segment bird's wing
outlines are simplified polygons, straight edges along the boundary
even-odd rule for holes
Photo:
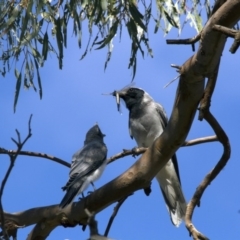
[[[158,103],[156,103],[156,110],[158,113],[160,117],[160,121],[164,129],[167,125],[168,121],[166,113],[163,107]],[[179,171],[179,167],[178,166],[176,154],[175,153],[172,157],[172,161],[174,165],[175,170],[178,177],[180,183],[181,183]]]
[[[101,166],[104,161],[105,161],[107,152],[107,148],[106,148],[105,144],[95,141],[93,142],[88,144],[75,154],[73,155],[73,159],[69,176],[69,180],[64,188],[66,189],[72,185],[77,181],[78,181],[87,175],[90,174]]]
[[[131,139],[133,139],[133,135],[131,129],[130,115],[130,111],[129,110],[129,115],[128,126],[129,132]]]
[[[163,129],[167,126],[168,120],[166,113],[164,109],[160,104],[155,102],[155,106],[156,110],[159,115],[161,124],[163,128]]]

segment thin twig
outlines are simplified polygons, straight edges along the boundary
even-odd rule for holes
[[[110,218],[104,234],[105,237],[107,237],[113,222],[121,206],[124,202],[129,196],[129,195],[125,197],[118,201],[117,205],[114,208],[113,213]]]
[[[183,147],[191,146],[200,144],[209,142],[213,142],[218,141],[218,139],[216,135],[214,135],[212,136],[204,137],[191,140],[185,142],[182,146]]]
[[[120,158],[122,158],[126,156],[133,155],[133,156],[137,156],[144,153],[147,149],[148,148],[140,147],[138,148],[134,148],[130,150],[128,150],[124,149],[123,152],[117,154],[111,157],[107,160],[108,165],[109,164]],[[182,147],[191,146],[204,143],[218,141],[218,139],[216,135],[212,136],[211,136],[199,138],[187,141],[184,142],[182,146]]]
[[[9,153],[10,160],[10,164],[9,167],[1,184],[0,193],[0,209],[1,225],[3,236],[5,236],[8,240],[8,235],[6,230],[5,227],[5,222],[3,209],[2,202],[2,197],[4,189],[5,186],[9,176],[13,168],[18,155],[21,150],[23,146],[26,142],[32,135],[31,128],[31,124],[32,114],[31,114],[29,119],[28,126],[28,134],[24,141],[22,143],[19,131],[17,129],[16,131],[18,139],[18,141],[12,138],[13,142],[16,143],[18,149],[14,155],[10,155]]]
[[[168,44],[183,44],[187,45],[191,44],[192,46],[192,50],[195,51],[195,46],[194,44],[200,40],[201,36],[201,30],[197,35],[192,38],[184,39],[167,39],[166,42]]]
[[[28,151],[20,151],[18,155],[22,155],[29,156],[39,157],[51,160],[58,163],[70,168],[71,164],[59,158],[43,153],[34,152]],[[15,155],[17,151],[15,150],[7,150],[3,148],[0,148],[0,154],[2,154]]]
[[[138,147],[134,148],[130,150],[123,149],[123,152],[117,154],[109,158],[107,161],[108,164],[111,163],[120,158],[122,158],[126,156],[133,155],[133,156],[137,156],[143,153],[148,149],[143,147],[136,148]]]

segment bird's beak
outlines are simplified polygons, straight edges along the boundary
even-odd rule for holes
[[[105,137],[106,135],[102,133],[102,137]]]
[[[117,109],[119,112],[120,110],[120,98],[124,96],[124,92],[120,91],[115,91],[111,94],[116,97]]]

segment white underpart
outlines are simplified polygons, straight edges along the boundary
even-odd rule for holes
[[[106,166],[107,162],[105,159],[105,162],[97,169],[90,175],[87,178],[82,185],[77,194],[78,195],[80,194],[87,189],[88,186],[95,181],[100,178]]]

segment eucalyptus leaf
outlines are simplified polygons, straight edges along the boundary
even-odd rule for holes
[[[44,61],[47,60],[48,48],[48,44],[49,40],[48,39],[48,35],[47,30],[44,35],[43,42],[42,52],[42,56]]]
[[[117,18],[116,21],[115,21],[110,29],[109,33],[106,38],[103,41],[99,42],[102,44],[97,48],[95,49],[100,49],[104,47],[112,40],[115,35],[116,34],[119,22],[119,21]],[[99,44],[100,43],[95,43],[95,44]]]
[[[14,114],[16,111],[16,107],[18,100],[20,90],[21,84],[21,80],[22,76],[21,75],[21,71],[20,74],[16,68],[14,71],[16,79],[17,79],[15,90],[14,105]]]

